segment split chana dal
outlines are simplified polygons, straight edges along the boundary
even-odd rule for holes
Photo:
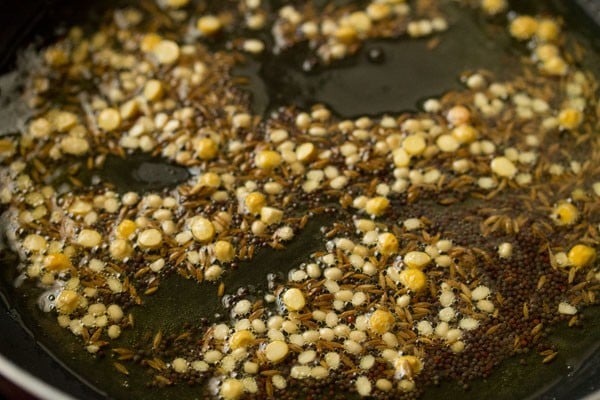
[[[303,108],[291,104],[264,115],[256,114],[232,70],[244,60],[307,45],[310,59],[327,69],[357,55],[369,39],[441,39],[452,26],[440,2],[383,0],[327,6],[321,13],[311,1],[272,9],[262,0],[242,0],[229,7],[204,8],[190,0],[143,0],[146,5],[112,10],[93,32],[76,27],[36,54],[38,62],[28,72],[25,100],[30,111],[19,135],[0,138],[0,197],[11,247],[19,255],[21,276],[45,289],[41,303],[68,335],[75,335],[90,357],[113,356],[115,371],[125,376],[136,367],[148,371],[149,386],[196,385],[200,398],[297,398],[298,393],[317,398],[349,392],[376,398],[417,398],[431,385],[448,378],[466,385],[474,379],[485,378],[507,357],[536,351],[542,362],[551,362],[558,354],[546,335],[559,323],[582,326],[581,310],[598,304],[600,285],[600,150],[597,76],[581,67],[582,50],[571,41],[559,16],[515,14],[504,0],[462,1],[485,23],[501,23],[503,33],[519,51],[519,68],[504,76],[485,70],[466,71],[461,77],[463,88],[424,100],[418,110],[344,119],[322,103]],[[229,315],[224,321],[191,321],[174,334],[153,333],[151,340],[126,347],[119,339],[125,332],[145,329],[135,324],[131,312],[161,290],[161,281],[172,275],[217,285]],[[100,170],[110,154],[125,158],[139,152],[187,169],[190,177],[175,186],[146,192],[122,191],[102,180],[88,184],[78,178],[78,169]],[[303,235],[307,224],[320,219],[331,221],[322,226],[319,249],[287,269],[284,279],[265,279],[267,289],[259,296],[246,290],[225,296],[224,276],[254,273],[243,269],[269,251],[279,251]],[[53,173],[65,170],[66,180],[53,185]],[[375,63],[383,56],[369,53]]]

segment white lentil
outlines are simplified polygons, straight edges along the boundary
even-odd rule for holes
[[[262,53],[265,47],[264,43],[261,41],[257,39],[248,39],[246,40],[245,40],[242,47],[244,51],[254,54],[258,54]]]
[[[312,362],[316,359],[316,351],[314,350],[306,350],[298,355],[298,362],[301,364],[308,364]]]
[[[410,218],[403,221],[403,225],[406,230],[410,231],[422,228],[422,222],[417,218]]]
[[[445,338],[449,330],[449,327],[447,322],[441,322],[435,327],[434,331],[437,336],[443,338]]]
[[[429,113],[437,113],[442,110],[441,109],[441,103],[436,99],[429,99],[424,102],[423,106],[424,110],[425,111]]]
[[[208,363],[209,364],[215,364],[220,361],[223,357],[223,355],[220,351],[216,350],[208,350],[204,355],[204,361]]]
[[[492,160],[490,165],[493,172],[502,177],[512,178],[519,171],[510,159],[506,157],[497,157]]]
[[[368,378],[364,376],[361,376],[357,378],[356,383],[356,388],[359,395],[364,396],[368,396],[371,394],[372,388],[371,382],[368,379]]]
[[[487,300],[479,300],[476,305],[479,310],[486,312],[491,313],[494,311],[495,307],[493,303],[491,301]]]
[[[497,182],[494,178],[490,177],[482,177],[477,180],[477,185],[483,189],[488,190],[495,188],[498,184]]]
[[[298,311],[305,307],[306,302],[302,291],[296,288],[292,288],[287,290],[282,296],[282,300],[287,309],[291,311]]]
[[[291,368],[290,372],[290,376],[295,379],[305,379],[310,377],[310,373],[311,371],[310,367],[306,366],[298,366],[296,365]]]
[[[382,335],[382,339],[388,347],[393,348],[397,347],[399,344],[398,340],[396,336],[396,335],[391,332],[387,332]]]
[[[447,307],[451,306],[454,302],[455,300],[455,296],[453,292],[449,290],[443,290],[439,297],[440,303],[442,306]]]
[[[459,323],[459,327],[464,330],[470,331],[475,329],[479,326],[479,322],[475,319],[470,317],[466,317],[466,318],[461,319]]]
[[[498,250],[498,254],[500,258],[502,258],[507,259],[512,257],[513,251],[513,247],[511,243],[506,242],[499,244]]]
[[[161,40],[152,50],[152,51],[157,61],[161,64],[172,64],[177,61],[180,55],[180,50],[178,44],[172,41],[168,40]]]
[[[339,368],[341,360],[339,354],[334,352],[328,352],[327,354],[326,352],[324,359],[326,363],[329,368],[335,370]]]
[[[417,329],[420,335],[427,336],[431,336],[433,333],[433,328],[430,322],[424,320],[417,322]]]
[[[173,369],[174,370],[179,373],[186,373],[188,370],[188,361],[183,358],[177,358],[172,361],[172,365]]]
[[[95,247],[101,244],[102,240],[100,233],[94,230],[87,229],[83,229],[79,234],[77,238],[77,244],[84,247],[91,248]]]
[[[568,315],[573,315],[577,314],[578,311],[576,307],[566,302],[560,302],[558,306],[558,310],[559,314]]]
[[[287,387],[287,383],[284,377],[280,375],[274,375],[271,379],[274,386],[275,387],[278,389],[282,390],[286,388]]]
[[[359,366],[361,369],[366,370],[370,369],[374,366],[375,362],[375,358],[371,355],[367,355],[363,357],[362,357],[360,361]]]
[[[143,248],[155,248],[159,246],[162,242],[162,233],[157,229],[151,228],[153,229],[148,229],[141,232],[138,236],[137,243]]]
[[[252,305],[252,303],[248,300],[245,299],[238,302],[237,302],[232,311],[236,315],[244,315],[248,313],[251,309]]]
[[[439,136],[438,139],[437,138],[436,143],[439,149],[444,152],[454,152],[458,149],[460,145],[458,141],[450,134],[446,134]]]
[[[455,317],[455,310],[451,307],[446,307],[439,311],[438,315],[440,320],[443,321],[448,322],[454,319]]]
[[[410,295],[409,295],[406,294],[401,296],[396,299],[396,304],[401,307],[407,307],[410,303],[411,299]]]

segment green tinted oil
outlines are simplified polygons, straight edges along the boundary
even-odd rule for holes
[[[463,71],[484,68],[494,72],[500,77],[515,67],[523,54],[513,47],[503,30],[503,22],[489,25],[475,19],[469,10],[457,10],[450,14],[450,31],[440,36],[439,41],[399,39],[367,42],[355,57],[331,67],[306,67],[308,54],[302,49],[249,61],[235,72],[250,81],[247,89],[252,93],[254,112],[267,114],[281,106],[291,104],[305,108],[317,103],[325,103],[340,116],[375,115],[406,110],[416,111],[421,101],[429,97],[442,95],[444,91],[461,88],[459,76]],[[130,374],[125,376],[116,371],[113,364],[116,360],[108,351],[91,357],[79,340],[56,325],[55,314],[41,312],[37,304],[36,288],[16,289],[12,286],[17,276],[14,259],[6,258],[2,270],[2,290],[35,338],[65,365],[91,384],[115,398],[173,399],[202,398],[203,387],[181,385],[177,387],[149,390],[146,385],[152,376],[143,369],[127,363]],[[427,389],[424,399],[461,398],[508,400],[518,398],[539,397],[545,388],[578,371],[584,360],[597,351],[600,338],[600,310],[596,308],[584,311],[584,328],[557,327],[550,339],[560,353],[552,363],[542,364],[540,356],[534,351],[529,354],[508,359],[489,379],[472,382],[468,390],[451,382]],[[217,285],[186,280],[176,274],[163,278],[159,290],[151,296],[144,296],[145,305],[132,309],[136,329],[124,331],[122,337],[110,345],[127,348],[157,332],[180,332],[185,323],[193,324],[204,317],[212,321],[225,318],[227,313],[217,295]],[[313,220],[292,242],[285,250],[260,249],[252,262],[240,263],[237,270],[224,277],[225,293],[231,294],[241,287],[252,287],[255,294],[260,295],[266,284],[267,273],[277,272],[285,278],[290,269],[298,266],[317,250],[321,239],[320,228],[330,222],[326,218]],[[578,21],[557,2],[548,2],[545,6],[557,8],[572,25]],[[589,65],[600,66],[598,52],[590,51]],[[368,56],[375,49],[383,54],[383,59],[375,62]],[[101,179],[115,182],[109,173]],[[119,181],[116,186],[127,185],[127,181]]]

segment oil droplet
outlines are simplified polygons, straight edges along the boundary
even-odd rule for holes
[[[55,302],[57,297],[60,293],[62,289],[61,287],[55,286],[50,289],[42,293],[39,297],[37,303],[39,308],[44,312],[52,312],[55,308]]]

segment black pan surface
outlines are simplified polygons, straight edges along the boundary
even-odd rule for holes
[[[457,76],[464,70],[477,67],[489,68],[499,73],[510,67],[510,45],[503,39],[491,41],[489,34],[474,20],[463,19],[436,51],[445,62],[432,61],[424,42],[375,41],[367,43],[357,56],[336,68],[316,70],[307,74],[301,69],[302,53],[293,53],[267,59],[240,69],[239,75],[249,76],[255,111],[266,113],[292,97],[300,107],[320,101],[326,103],[342,117],[365,113],[375,115],[390,110],[414,109],[420,100],[437,93],[440,87],[451,89],[459,87]],[[13,289],[15,258],[3,251],[1,260],[0,345],[0,374],[29,387],[40,398],[57,398],[58,394],[30,381],[24,382],[18,372],[22,371],[74,398],[85,399],[121,398],[193,398],[199,394],[188,388],[147,391],[140,376],[133,374],[125,381],[111,369],[109,356],[97,361],[81,353],[80,344],[60,333],[53,320],[38,310],[35,298],[28,298]],[[598,309],[586,310],[586,328],[582,330],[559,329],[555,341],[561,354],[550,366],[542,365],[531,357],[508,360],[488,381],[475,383],[468,392],[452,384],[445,384],[428,392],[427,398],[457,397],[498,399],[533,398],[553,399],[600,398],[600,313]],[[0,71],[7,72],[14,68],[17,50],[30,43],[44,44],[56,27],[93,20],[110,2],[91,4],[85,2],[24,0],[5,4],[0,15]],[[199,285],[173,276],[164,283],[157,295],[149,298],[143,309],[137,310],[136,319],[147,326],[173,326],[192,318],[209,318],[223,311],[216,299],[216,286],[207,284]],[[600,14],[590,14],[600,4],[595,0],[581,1],[589,15],[572,2],[553,0],[540,5],[538,1],[514,1],[513,6],[519,10],[531,10],[541,7],[564,16],[566,23],[592,51],[587,67],[600,72],[600,25],[594,22]],[[260,252],[253,276],[230,275],[225,281],[228,292],[233,293],[238,287],[250,285],[259,291],[273,265],[292,265],[314,251],[319,229],[326,221],[314,220],[299,239],[295,240],[284,252]],[[109,163],[104,177],[119,187],[133,186],[136,190],[161,187],[175,176],[185,179],[185,172],[162,166],[159,161],[141,159],[128,170],[144,169],[154,162],[153,174],[120,174],[123,165]],[[0,135],[12,131],[19,110],[12,107],[21,88],[18,75],[12,74],[0,79]],[[383,50],[386,56],[384,64],[369,63],[367,55],[372,48]],[[347,93],[350,82],[355,82],[362,81],[355,93]],[[422,74],[429,79],[411,79],[416,74]],[[405,63],[405,55],[410,53],[411,63]],[[192,302],[182,299],[181,292]]]

